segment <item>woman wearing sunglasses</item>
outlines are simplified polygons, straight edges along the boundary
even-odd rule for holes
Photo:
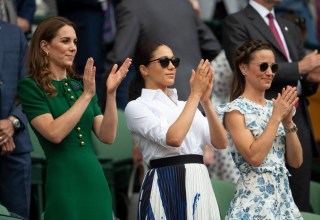
[[[219,211],[206,166],[203,163],[203,151],[206,145],[220,149],[225,148],[227,144],[227,138],[223,126],[215,112],[210,98],[213,82],[213,75],[209,61],[201,60],[196,70],[192,70],[190,81],[191,92],[187,101],[179,101],[176,89],[167,88],[175,82],[176,69],[180,61],[168,46],[158,43],[149,43],[140,48],[135,57],[134,64],[137,72],[131,83],[129,90],[130,101],[125,109],[125,113],[128,127],[141,150],[144,160],[150,167],[141,188],[137,219],[192,219],[199,220],[208,219],[212,220],[220,219]],[[200,102],[207,117],[203,116],[197,108]]]
[[[296,87],[286,86],[276,99],[265,100],[265,91],[269,89],[278,69],[273,52],[269,43],[257,40],[253,40],[245,43],[235,51],[235,70],[231,93],[232,102],[216,107],[219,115],[224,118],[224,124],[230,138],[230,148],[233,159],[240,172],[240,177],[238,181],[235,195],[227,212],[226,219],[302,219],[299,211],[293,200],[288,180],[288,172],[285,163],[297,169],[302,163],[302,148],[296,133],[297,129],[292,120],[295,109],[295,105],[298,101]]]

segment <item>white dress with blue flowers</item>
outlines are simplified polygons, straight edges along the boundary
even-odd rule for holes
[[[259,167],[255,167],[246,162],[234,145],[228,133],[232,157],[237,167],[240,171],[240,177],[238,181],[234,198],[232,200],[225,219],[260,220],[290,220],[303,219],[297,207],[294,203],[288,179],[289,173],[285,166],[285,132],[281,123],[272,147],[263,162]],[[263,132],[272,113],[273,103],[268,100],[266,105],[262,106],[240,96],[230,103],[219,105],[216,110],[222,119],[225,112],[238,111],[244,115],[246,126],[252,133],[254,138],[258,138]]]

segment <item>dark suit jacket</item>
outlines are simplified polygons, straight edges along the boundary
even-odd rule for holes
[[[122,0],[116,8],[117,30],[113,50],[107,55],[107,74],[109,73],[114,63],[121,64],[127,57],[134,58],[135,50],[147,41],[155,41],[163,43],[171,47],[175,56],[180,58],[180,65],[177,69],[177,74],[174,86],[178,91],[179,99],[186,100],[190,93],[189,82],[192,68],[196,68],[201,58],[203,58],[211,60],[217,56],[220,51],[220,44],[209,28],[200,20],[189,1],[185,0]]]
[[[26,75],[25,63],[24,60],[27,48],[27,42],[25,37],[22,31],[18,26],[1,21],[0,22],[0,108],[0,119],[6,119],[10,115],[14,115],[19,119],[23,126],[19,129],[15,131],[14,137],[14,141],[16,146],[14,153],[32,152],[32,148],[27,129],[27,121],[26,117],[22,112],[21,105],[17,101],[17,85],[19,80]]]
[[[27,20],[28,20],[29,24],[31,25],[33,21],[34,14],[36,10],[36,1],[34,0],[15,0],[16,11],[18,16],[23,18]]]
[[[74,22],[77,27],[76,32],[78,40],[77,50],[77,54],[75,58],[76,71],[79,75],[83,75],[84,69],[88,58],[91,57],[95,60],[96,71],[97,93],[99,94],[99,82],[105,73],[104,63],[105,61],[105,52],[103,47],[102,36],[103,36],[104,12],[102,9],[101,4],[96,0],[56,0],[57,7],[58,11],[58,15],[65,17]]]
[[[299,78],[302,85],[302,94],[299,98],[299,110],[294,118],[294,120],[300,130],[298,133],[311,132],[311,137],[313,137],[311,122],[308,111],[307,106],[308,103],[306,97],[313,94],[317,91],[318,84],[308,82],[305,78],[299,76],[298,67],[298,62],[305,56],[305,52],[302,41],[300,37],[300,31],[296,25],[280,17],[277,17],[277,21],[285,38],[292,62],[291,63],[287,62],[286,58],[268,26],[260,15],[252,6],[248,5],[246,8],[234,14],[230,15],[224,20],[223,31],[223,37],[225,50],[228,61],[233,66],[233,57],[236,49],[247,40],[252,39],[257,39],[267,41],[272,45],[275,55],[275,60],[279,65],[279,69],[273,81],[271,88],[266,91],[266,97],[269,99],[277,97],[277,93],[281,93],[281,89],[288,85],[297,86]],[[312,148],[316,154],[316,146],[313,138],[312,143]],[[300,135],[300,140],[303,146],[304,141]],[[299,122],[304,121],[304,124]]]

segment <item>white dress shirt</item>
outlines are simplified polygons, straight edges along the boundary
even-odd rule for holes
[[[211,146],[209,127],[207,120],[198,109],[195,115],[192,124],[187,134],[180,147],[173,147],[166,144],[166,135],[169,128],[177,119],[185,107],[186,101],[179,101],[178,98],[176,89],[168,89],[168,96],[161,90],[157,90],[143,89],[141,96],[135,100],[129,102],[125,109],[125,114],[128,128],[131,132],[134,140],[139,146],[145,162],[149,164],[150,160],[173,156],[191,154],[203,155],[203,152],[206,145]]]

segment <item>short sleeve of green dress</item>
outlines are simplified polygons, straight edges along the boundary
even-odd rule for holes
[[[92,145],[91,134],[94,117],[102,113],[101,112],[96,95],[89,104],[80,120],[71,132],[58,144],[53,143],[47,140],[38,132],[34,129],[41,145],[46,155],[46,176],[45,191],[46,195],[44,220],[50,220],[64,219],[73,220],[104,219],[112,220],[112,203],[111,194],[101,166],[95,155]],[[18,91],[23,110],[29,121],[42,114],[51,114],[54,119],[59,117],[72,107],[83,92],[83,85],[81,81],[68,78],[60,81],[51,81],[58,91],[56,97],[50,97],[30,78],[23,78],[18,85]]]

